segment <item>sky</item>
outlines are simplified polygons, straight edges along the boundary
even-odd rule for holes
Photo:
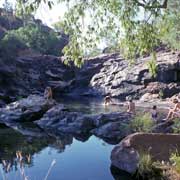
[[[43,23],[47,25],[52,27],[52,23],[53,24],[59,20],[59,18],[62,18],[64,14],[67,9],[65,4],[63,3],[59,4],[55,4],[52,8],[51,11],[47,5],[43,4],[40,6],[35,15],[35,18],[40,19],[41,19]],[[8,2],[12,3],[12,4],[14,8],[15,4],[16,0],[8,0]],[[0,6],[1,8],[4,2],[4,0],[0,0]]]

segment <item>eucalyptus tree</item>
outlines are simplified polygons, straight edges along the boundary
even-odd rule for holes
[[[81,65],[83,57],[87,49],[95,47],[100,43],[102,39],[111,34],[119,45],[119,47],[126,58],[130,59],[134,59],[138,55],[146,53],[153,53],[154,49],[160,42],[160,35],[162,34],[161,27],[156,24],[162,20],[169,10],[169,4],[173,4],[174,0],[56,0],[58,1],[43,0],[43,3],[47,3],[50,8],[56,3],[67,3],[67,10],[61,23],[62,26],[65,32],[70,35],[70,41],[68,45],[64,48],[64,51],[67,61],[73,60],[76,65]],[[23,2],[24,7],[32,11],[36,11],[39,6],[42,2],[42,0],[16,0]]]

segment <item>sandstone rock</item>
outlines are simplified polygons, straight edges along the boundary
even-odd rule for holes
[[[171,153],[176,152],[180,150],[180,135],[176,134],[170,134],[150,133],[136,133],[128,136],[121,141],[112,151],[111,155],[111,159],[112,165],[118,168],[126,171],[130,173],[134,173],[137,170],[139,161],[140,153],[142,152],[146,152],[150,154],[153,158],[155,160],[164,161],[168,161]]]
[[[130,114],[126,113],[114,113],[95,115],[88,115],[77,112],[71,112],[67,110],[69,109],[62,108],[62,105],[57,105],[45,113],[43,117],[39,120],[36,123],[42,128],[47,130],[51,132],[53,131],[57,133],[58,134],[66,133],[70,133],[74,135],[80,135],[93,134],[106,140],[116,142],[123,138],[128,134],[130,133],[126,128],[125,130],[126,125],[130,122],[131,117]]]
[[[3,94],[4,97],[8,97],[13,101],[19,97],[26,97],[30,94],[42,94],[46,86],[51,86],[54,94],[58,93],[67,92],[68,90],[68,86],[70,85],[74,71],[73,68],[68,67],[63,64],[60,59],[54,56],[30,56],[26,57],[20,57],[15,60],[3,61],[0,68],[0,94]]]
[[[55,101],[53,100],[48,100],[44,99],[44,97],[36,95],[30,95],[28,97],[12,103],[0,109],[0,121],[3,123],[15,122],[32,121],[39,119],[45,112],[53,106],[55,105]]]
[[[93,127],[93,122],[91,118],[91,117],[83,115],[82,113],[74,112],[70,112],[61,105],[57,105],[48,111],[47,112],[37,123],[40,127],[51,131],[55,131],[60,134],[63,133],[81,134],[85,133],[89,133],[89,132]]]
[[[76,76],[75,81],[71,90],[83,95],[95,96],[111,94],[113,96],[125,100],[125,97],[130,95],[137,99],[141,97],[143,94],[148,93],[154,94],[152,98],[156,98],[160,95],[164,98],[172,96],[180,91],[180,87],[178,82],[180,81],[179,77],[180,67],[177,62],[178,62],[178,52],[166,51],[162,50],[162,51],[157,52],[157,66],[158,70],[156,78],[152,78],[149,72],[147,64],[151,57],[149,56],[142,58],[136,59],[135,63],[130,67],[128,61],[123,59],[120,55],[116,54],[106,54],[96,57],[87,60],[80,70],[76,72]],[[81,91],[79,91],[79,87],[81,87]]]
[[[157,133],[173,133],[173,131],[172,127],[174,123],[173,121],[167,121],[169,122],[164,122],[160,123],[153,128],[152,132]]]
[[[130,130],[127,128],[128,122],[127,120],[127,123],[124,123],[120,121],[118,122],[109,122],[103,125],[98,128],[92,130],[91,133],[107,141],[113,141],[115,143],[119,142],[120,140],[130,134]]]

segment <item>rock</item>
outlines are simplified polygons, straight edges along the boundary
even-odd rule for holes
[[[129,134],[130,134],[130,130],[128,127],[128,125],[132,117],[129,113],[123,112],[116,112],[118,113],[101,114],[94,118],[94,122],[96,126],[96,128],[91,131],[91,133],[107,141],[109,140],[115,142],[117,142]]]
[[[153,101],[155,100],[153,99],[158,99],[159,98],[159,94],[157,94],[145,93],[145,94],[141,96],[140,101],[146,102]]]
[[[4,36],[6,32],[6,30],[2,27],[0,25],[0,38],[1,40]]]
[[[0,26],[3,28],[7,30],[10,30],[17,29],[23,26],[23,21],[19,18],[16,17],[12,14],[7,12],[6,13],[4,9],[0,8],[0,15],[1,13],[0,20]],[[1,11],[4,11],[2,14]]]
[[[16,122],[33,121],[38,119],[43,116],[44,113],[53,106],[54,106],[56,102],[53,100],[48,100],[44,99],[44,97],[36,95],[30,95],[28,97],[12,103],[0,109],[0,121],[3,123]]]
[[[116,146],[112,151],[111,155],[111,159],[113,166],[117,167],[121,170],[123,170],[129,173],[134,173],[137,169],[138,168],[139,156],[138,152],[133,149],[135,148],[123,148],[119,145],[120,146]]]
[[[43,130],[39,128],[34,124],[33,123],[33,127],[26,126],[26,125],[22,123],[12,122],[6,122],[6,124],[5,122],[6,126],[12,128],[10,129],[14,129],[17,133],[18,132],[23,135],[28,137],[30,139],[33,137],[39,138],[42,137],[48,137],[48,136]]]
[[[122,170],[126,171],[130,173],[134,173],[137,170],[140,156],[142,152],[148,153],[152,156],[155,161],[163,161],[167,162],[172,152],[176,152],[180,150],[180,135],[176,134],[171,134],[151,133],[137,133],[129,135],[125,138],[116,146],[114,148],[111,153],[111,159],[112,165]]]
[[[157,133],[173,133],[173,131],[172,127],[174,123],[173,121],[167,121],[169,122],[164,122],[160,123],[153,128],[152,132]]]
[[[45,88],[48,86],[52,87],[54,96],[58,93],[64,93],[68,91],[68,86],[70,86],[74,71],[72,67],[71,68],[63,64],[61,60],[54,56],[46,56],[39,55],[31,57],[31,56],[20,57],[16,59],[7,61],[0,61],[1,66],[0,69],[0,93],[5,97],[9,97],[10,101],[14,101],[18,98],[22,97],[26,97],[30,94],[43,94]]]
[[[49,131],[53,131],[60,134],[65,133],[70,133],[74,135],[91,134],[93,134],[106,140],[113,141],[113,142],[118,141],[130,133],[127,129],[124,128],[128,126],[126,126],[129,122],[131,118],[130,114],[126,113],[114,113],[95,115],[88,115],[77,112],[71,112],[66,109],[60,105],[58,105],[47,111],[41,119],[36,122],[40,127]]]
[[[107,141],[112,141],[110,142],[116,143],[118,142],[123,138],[130,134],[130,130],[127,128],[128,122],[126,124],[121,122],[121,121],[119,122],[111,122],[107,123],[104,125],[103,125],[98,128],[92,130],[91,133]]]
[[[81,68],[75,68],[72,62],[72,66],[66,66],[63,62],[63,57],[59,58],[54,56],[46,55],[22,56],[12,60],[4,61],[0,61],[0,95],[1,93],[13,100],[19,96],[25,97],[32,93],[42,94],[46,86],[51,86],[55,95],[60,94],[64,95],[65,94],[76,96],[104,96],[109,93],[114,97],[125,100],[127,96],[132,96],[136,99],[142,98],[140,99],[146,102],[150,98],[156,99],[160,97],[165,98],[173,96],[175,94],[179,93],[180,89],[179,81],[180,64],[178,64],[178,52],[167,51],[157,52],[157,66],[158,70],[156,78],[152,78],[148,69],[147,63],[150,59],[150,57],[138,58],[135,63],[130,68],[128,61],[124,59],[118,54],[106,54],[91,58],[85,60]]]
[[[81,69],[76,71],[76,76],[74,82],[71,86],[72,93],[77,94],[89,96],[97,96],[101,95],[104,96],[110,93],[112,96],[120,98],[121,100],[125,100],[125,97],[130,95],[138,99],[146,93],[151,93],[153,98],[157,98],[160,96],[163,98],[170,97],[179,92],[180,91],[179,80],[179,76],[180,66],[178,63],[178,52],[167,51],[160,49],[157,53],[157,68],[158,70],[156,78],[152,78],[149,72],[147,64],[151,57],[149,56],[141,58],[136,59],[135,63],[130,67],[129,62],[122,57],[118,54],[106,54],[96,57],[85,60],[85,65],[83,65]]]
[[[61,105],[57,105],[48,111],[44,115],[40,120],[36,122],[40,127],[51,131],[55,131],[60,134],[63,133],[82,134],[90,133],[88,132],[94,127],[93,122],[91,117],[87,115],[83,115],[82,113],[74,112],[70,112]]]

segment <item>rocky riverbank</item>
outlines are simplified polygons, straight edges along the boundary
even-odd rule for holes
[[[179,93],[180,89],[179,83],[180,81],[179,74],[180,70],[178,58],[178,52],[174,52],[166,49],[161,49],[161,51],[157,52],[157,78],[152,78],[148,68],[148,63],[152,57],[139,58],[130,68],[128,61],[124,59],[118,54],[106,54],[92,58],[86,59],[83,66],[81,68],[77,68],[72,65],[68,66],[64,65],[64,57],[59,58],[54,56],[46,55],[26,55],[17,57],[17,58],[6,61],[1,60],[0,77],[0,96],[1,100],[0,104],[3,104],[2,100],[6,102],[14,101],[20,97],[26,97],[30,94],[34,93],[39,94],[43,93],[45,86],[51,86],[55,96],[69,95],[74,96],[93,96],[98,97],[107,95],[109,92],[112,96],[124,101],[126,97],[131,96],[136,99],[140,99],[143,101],[148,101],[155,99],[171,97],[174,95]]]
[[[126,127],[130,124],[134,117],[130,114],[125,112],[115,112],[95,114],[86,114],[82,112],[76,112],[66,107],[62,104],[57,103],[55,100],[47,100],[43,97],[38,95],[30,95],[28,97],[15,102],[11,103],[3,108],[0,108],[0,122],[20,131],[24,133],[30,133],[28,129],[24,132],[22,131],[21,122],[33,122],[39,126],[40,128],[49,133],[53,133],[59,135],[70,134],[81,137],[86,136],[94,135],[103,139],[108,142],[113,143],[118,143],[120,140],[133,132],[133,130]],[[171,123],[159,123],[155,125],[152,131],[157,132],[172,132],[171,126],[174,123],[170,122]]]
[[[130,135],[125,138],[112,150],[111,157],[112,165],[120,169],[130,173],[134,173],[138,170],[140,158],[141,155],[142,157],[142,153],[150,154],[154,161],[165,162],[169,162],[170,156],[173,152],[176,152],[180,150],[180,135],[178,134],[169,134],[149,133],[137,133]]]

